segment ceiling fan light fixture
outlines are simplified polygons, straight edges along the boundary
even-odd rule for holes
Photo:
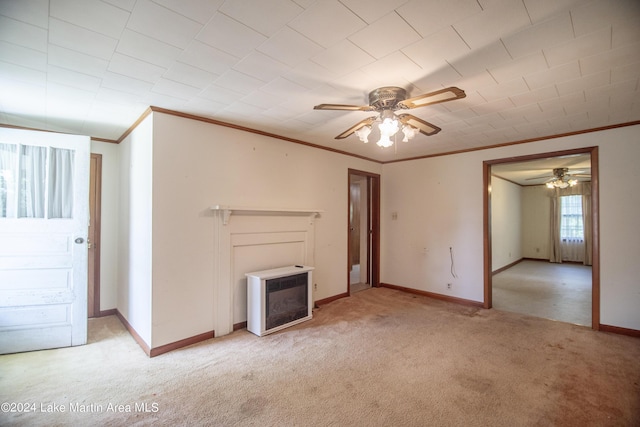
[[[374,111],[379,114],[365,119],[338,135],[334,139],[343,139],[355,134],[363,142],[367,143],[370,133],[376,129],[371,129],[373,122],[379,122],[380,137],[376,145],[383,147],[389,147],[393,145],[392,136],[397,134],[402,123],[403,141],[408,143],[418,132],[430,137],[441,131],[439,127],[409,114],[394,114],[398,110],[405,110],[462,98],[466,96],[464,91],[456,87],[451,87],[420,95],[407,99],[407,92],[404,88],[393,86],[388,86],[375,89],[369,93],[369,105],[320,104],[313,107],[317,110],[362,111]]]
[[[390,139],[390,137],[397,133],[399,129],[398,122],[395,118],[386,117],[378,126],[380,130],[380,140],[376,143],[381,147],[389,147],[394,144]]]
[[[560,188],[562,189],[570,187],[577,185],[578,181],[575,179],[564,180],[563,178],[557,178],[552,181],[546,183],[547,188],[553,189],[554,188]]]
[[[403,142],[407,142],[415,136],[419,131],[418,129],[409,125],[404,125],[402,129],[402,131],[404,135]]]
[[[371,126],[363,126],[362,128],[354,131],[354,132],[362,142],[367,143],[369,142],[368,137],[372,130]]]

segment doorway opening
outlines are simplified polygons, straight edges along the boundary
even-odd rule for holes
[[[487,161],[483,162],[484,246],[484,308],[494,308],[494,276],[513,267],[523,260],[539,258],[536,252],[532,255],[523,250],[523,255],[511,263],[504,259],[506,252],[500,253],[496,245],[500,245],[499,238],[491,223],[496,220],[492,216],[499,211],[500,198],[493,199],[492,174],[509,165],[538,163],[546,159],[551,160],[574,158],[586,154],[590,160],[590,196],[586,197],[590,207],[591,216],[588,223],[584,225],[585,231],[590,237],[591,250],[585,252],[591,256],[590,279],[591,308],[590,321],[593,330],[599,330],[600,285],[599,278],[599,220],[598,151],[597,146],[577,149]],[[550,208],[545,214],[547,219],[552,217]],[[545,247],[541,252],[538,246],[532,250],[544,253]],[[551,242],[548,251],[553,251]],[[557,266],[563,264],[549,264]],[[541,267],[535,263],[536,268]]]
[[[380,196],[380,175],[350,169],[348,177],[348,219],[348,294],[379,286],[379,270]]]

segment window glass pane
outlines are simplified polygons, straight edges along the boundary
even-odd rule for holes
[[[25,145],[20,147],[20,174],[19,197],[19,205],[18,216],[30,218],[44,218],[45,188],[46,147],[28,146]]]
[[[10,218],[16,216],[15,197],[17,178],[17,149],[16,145],[0,143],[0,218]]]
[[[74,160],[74,150],[51,148],[50,156],[49,175],[49,190],[48,213],[48,218],[71,218],[73,213],[73,182]]]
[[[565,240],[568,239],[583,239],[583,226],[582,203],[582,195],[573,195],[561,197],[561,239]]]

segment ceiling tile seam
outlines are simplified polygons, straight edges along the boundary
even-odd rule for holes
[[[77,24],[73,22],[67,20],[59,16],[55,16],[51,15],[51,11],[49,10],[48,18],[49,17],[48,21],[55,19],[62,22],[81,28],[106,37],[113,38],[110,34],[108,34],[98,31],[94,30],[90,27]],[[131,17],[132,12],[125,11],[128,16],[125,23],[122,27],[119,33],[118,39],[121,37],[122,33],[126,27]],[[112,6],[120,10],[124,10],[108,3],[104,3],[110,6]],[[50,1],[48,3],[50,6]]]
[[[186,49],[181,47],[173,45],[164,41],[138,31],[133,29],[126,26],[123,30],[125,30],[138,35],[146,38],[151,39],[158,43],[162,43],[162,44],[181,51],[182,54]],[[122,35],[118,40],[118,42],[114,50],[114,53],[119,53],[127,55],[120,50],[119,51],[120,44],[122,40]],[[148,61],[142,61],[157,66],[164,68],[164,66],[160,64],[153,63]],[[136,59],[140,60],[137,57]],[[112,57],[113,59],[113,54]],[[189,65],[191,64],[186,64]]]
[[[173,64],[180,64],[185,65],[206,73],[216,76],[216,79],[222,75],[208,70],[206,70],[195,65],[176,59],[177,60],[174,60]],[[164,73],[162,77],[167,79],[169,80],[173,80],[166,77]],[[171,69],[169,68],[168,67],[167,72]],[[159,64],[155,64],[151,63],[153,65],[157,65]],[[182,82],[177,82],[180,83]]]
[[[196,86],[180,81],[167,77],[167,74],[170,70],[170,68],[154,63],[123,53],[116,48],[116,53],[156,67],[164,69],[162,73],[160,78],[162,78],[170,81],[197,89],[202,90],[203,88]],[[199,70],[216,76],[216,78],[208,84],[214,83],[221,75],[198,67],[194,65],[176,59],[172,63],[177,63],[189,66],[195,68]],[[129,75],[116,72],[111,70],[107,67],[107,71],[111,73],[120,75],[155,85],[157,81],[154,82],[145,80],[138,79]],[[240,71],[234,70],[235,71],[240,73]]]
[[[60,47],[58,48],[65,49],[77,53],[88,56],[88,57],[98,59],[96,60],[107,62],[107,66],[104,68],[103,72],[108,71],[108,64],[111,61],[106,59],[87,54],[74,49],[71,49],[67,47],[61,46],[57,44],[49,42],[48,45],[53,46]],[[47,67],[52,66],[60,68],[66,70],[75,72],[89,76],[93,77],[102,78],[101,76],[97,76],[93,74],[90,74],[78,71],[77,69],[68,68],[63,65],[52,64],[49,60],[49,54],[47,51]]]
[[[123,30],[128,30],[157,41],[167,45],[184,51],[184,47],[176,45],[164,40],[161,40],[148,34],[141,32],[129,27],[129,22],[132,17],[134,13],[133,11],[129,13],[129,18]],[[176,12],[171,9],[166,7],[161,4],[152,1],[153,4],[163,8],[177,15],[179,15],[201,27],[196,34],[192,38],[192,42],[198,36],[205,26],[202,24],[188,17]]]
[[[464,38],[455,27],[454,25],[450,25],[450,26],[456,34],[463,42],[468,48],[470,53],[473,52],[473,48],[467,42]],[[423,39],[424,41],[424,36]]]
[[[190,21],[195,23],[197,25],[201,26],[200,32],[202,29],[207,24],[203,24],[181,13],[176,10],[170,8],[161,3],[151,0],[150,0],[152,3],[170,12],[180,16]],[[129,14],[130,16],[134,14],[132,10]],[[216,14],[214,13],[210,19]],[[178,47],[180,46],[175,46]]]
[[[9,20],[21,23],[30,27],[32,27],[40,31],[45,30],[47,33],[47,42],[48,44],[49,30],[49,29],[34,25],[33,24],[4,15],[0,15],[0,16],[4,17]],[[14,43],[11,44],[26,48],[27,46]],[[31,50],[36,50],[37,52],[44,53],[48,53],[45,51],[41,51],[34,49]],[[10,42],[4,41],[5,43],[9,43]]]
[[[372,24],[368,22],[356,12],[341,0],[338,0],[338,1],[344,8],[348,10],[354,15],[358,17],[363,22],[367,25],[371,25]],[[305,12],[307,10],[303,8],[303,11],[298,15],[296,17]],[[295,19],[294,17],[292,20]]]
[[[526,12],[530,22],[530,25],[534,26],[534,22],[533,19],[532,19],[528,9],[525,1],[523,0],[522,1],[523,6],[525,10],[525,12]]]
[[[7,19],[22,23],[22,24],[29,25],[29,26],[44,30],[49,31],[48,25],[47,27],[43,27],[38,25],[33,24],[33,23],[22,20],[8,15],[2,14],[0,14],[0,16],[4,17]],[[50,15],[48,11],[47,15],[50,19]],[[47,2],[47,6],[48,8],[48,4]]]
[[[577,37],[575,28],[574,19],[573,15],[572,10],[569,10],[569,14],[571,25],[573,36],[574,40]]]
[[[259,49],[273,39],[273,37],[282,31],[282,29],[272,36],[270,37],[265,36],[266,38],[265,40],[254,48],[246,55],[238,59],[237,63],[243,60],[253,52],[258,52],[264,55],[272,60],[277,62],[283,64],[281,61],[275,58],[263,50]],[[303,37],[315,45],[319,47],[324,50],[327,50],[322,46],[308,37],[291,27],[287,24],[283,28],[285,27]],[[237,58],[237,56],[222,50],[203,41],[200,42]],[[304,61],[309,59],[308,58],[297,63],[293,66],[284,63],[284,65],[288,67],[292,70],[297,66],[304,62]],[[241,23],[244,26],[262,35],[263,35],[256,30]]]
[[[54,16],[49,16],[49,22],[52,20],[56,20],[64,23],[91,33],[96,34],[102,37],[107,38],[119,42],[119,39],[113,37],[92,29],[74,23]],[[47,44],[53,44],[49,39],[51,32],[50,28],[47,31]],[[116,47],[117,45],[119,43],[116,43]],[[123,29],[127,27],[123,27]]]
[[[125,10],[127,9],[122,9],[128,12],[128,17],[125,23],[118,39],[118,42],[115,47],[114,52],[118,51],[118,48],[122,40],[123,34],[125,30],[127,30],[144,36],[143,34],[128,27],[132,16],[133,14],[133,10],[129,11],[127,11]],[[119,8],[118,6],[112,5],[115,7]],[[134,9],[135,7],[135,3],[133,7]],[[113,53],[111,58],[112,59],[113,57]],[[149,37],[151,36],[147,36],[145,37]]]
[[[393,9],[392,12],[388,12],[390,13],[394,13],[403,21],[404,21],[407,26],[413,30],[416,34],[420,36],[420,40],[416,41],[415,43],[420,42],[418,41],[424,40],[425,36],[422,34],[404,18],[397,10],[398,9]],[[376,22],[382,19],[388,15],[388,14],[379,18]],[[369,25],[373,24],[372,22],[371,24],[367,24]],[[402,49],[397,49],[400,50]]]
[[[257,80],[259,80],[267,84],[273,81],[274,79],[267,80],[254,76],[248,74],[236,68],[235,68],[242,60],[251,55],[251,53],[242,58],[241,58],[234,64],[229,68],[234,71]],[[286,71],[291,71],[292,67],[276,59],[271,57],[263,52],[259,52],[261,54],[271,59],[284,67],[289,69]],[[257,52],[255,50],[251,52]],[[279,75],[278,77],[284,77]],[[185,65],[190,65],[189,63]],[[197,66],[193,68],[198,68]],[[207,70],[202,70],[205,71]]]
[[[48,59],[48,52],[43,52],[36,49],[31,48],[7,41],[2,41],[2,43],[13,46],[33,52],[35,54],[46,55]],[[7,57],[1,57],[0,61],[22,67],[39,72],[43,72],[43,70],[27,66],[23,64],[16,62],[7,60]],[[48,60],[47,63],[48,66]]]
[[[229,19],[265,37],[268,41],[272,36],[263,33],[257,29],[246,24],[232,16],[227,14],[219,8],[218,9],[212,16],[211,16],[209,20],[203,27],[203,28],[207,26],[211,21],[214,17],[216,13],[217,14],[223,15]]]
[[[147,85],[153,85],[156,83],[144,80],[125,74],[109,70],[107,70],[108,72],[118,76],[120,76],[143,83]],[[102,86],[102,84],[101,83],[101,87],[106,89],[110,89],[110,88]],[[104,82],[104,78],[102,78],[103,83]],[[123,92],[125,91],[120,91]]]
[[[371,61],[353,70],[346,71],[344,74],[339,74],[335,73],[335,71],[330,69],[326,67],[322,64],[313,59],[316,58],[327,51],[327,49],[309,58],[309,60],[313,62],[324,69],[333,73],[338,77],[342,77],[362,68],[364,66],[369,65],[375,63],[378,59],[372,55],[372,54],[361,47],[348,38],[344,40],[349,43],[354,47],[362,52],[371,58]]]
[[[140,62],[154,66],[160,68],[164,70],[162,76],[169,70],[166,67],[156,64],[151,63],[133,56],[120,52],[115,52],[114,50],[114,54],[117,53],[125,57],[133,59]],[[116,74],[123,75],[131,78],[135,78],[129,75],[116,72],[110,69],[111,64],[113,60],[113,55],[112,58],[109,62],[109,64],[106,71]],[[149,83],[155,84],[155,81],[142,80],[136,78],[137,80],[143,81]]]
[[[131,16],[133,8],[132,10],[128,10],[125,8],[121,7],[113,2],[101,0],[99,1],[104,2],[110,6],[121,10],[130,14]],[[135,1],[137,0],[134,0],[134,8],[135,6]]]

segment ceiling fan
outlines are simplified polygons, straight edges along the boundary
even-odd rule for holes
[[[419,132],[429,136],[436,134],[442,129],[408,113],[395,114],[399,110],[407,110],[462,98],[466,96],[464,91],[456,87],[451,87],[409,98],[405,89],[398,87],[391,86],[377,88],[369,93],[369,105],[320,104],[313,107],[317,110],[368,111],[379,113],[361,121],[334,138],[343,139],[354,133],[364,142],[368,142],[368,136],[371,132],[373,123],[379,120],[380,140],[376,143],[382,147],[390,147],[393,143],[389,138],[398,132],[399,128],[398,121],[403,124],[402,131],[404,135],[403,141],[407,141]]]
[[[552,171],[552,175],[543,176],[539,177],[529,178],[526,180],[536,180],[545,179],[544,183],[549,188],[566,188],[571,186],[575,186],[578,182],[577,177],[591,177],[591,175],[582,170],[576,170],[570,171],[569,168],[564,167],[562,168],[554,168]]]

